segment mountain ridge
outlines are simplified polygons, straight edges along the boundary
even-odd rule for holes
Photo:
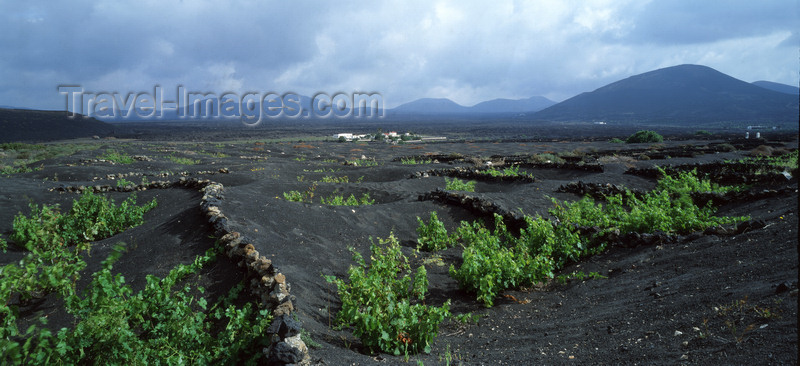
[[[650,121],[686,123],[702,123],[744,121],[770,121],[780,123],[797,123],[798,101],[794,96],[766,89],[737,79],[706,66],[685,64],[664,68],[636,75],[608,84],[593,91],[583,93],[533,114],[532,119],[556,121],[612,121],[625,122]]]
[[[794,95],[800,95],[800,87],[790,85],[768,81],[760,80],[761,81],[756,81],[751,84],[771,90],[783,93]]]
[[[515,99],[499,98],[480,102],[472,106],[463,106],[447,98],[421,98],[401,105],[389,110],[390,114],[413,114],[430,115],[453,114],[501,114],[534,112],[550,106],[557,103],[543,96],[534,96],[529,98]]]

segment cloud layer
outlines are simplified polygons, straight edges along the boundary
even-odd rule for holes
[[[152,91],[155,85],[209,92],[297,92],[309,95],[319,92],[381,92],[390,107],[422,97],[445,97],[467,106],[492,98],[525,98],[539,94],[558,101],[641,72],[684,63],[703,64],[746,81],[769,80],[798,86],[800,3],[796,1],[566,1],[440,2],[410,1],[352,2],[204,1],[141,1],[129,6],[117,1],[83,1],[65,2],[0,0],[0,105],[63,110],[66,98],[57,92],[58,85],[79,85],[92,92],[123,92]]]

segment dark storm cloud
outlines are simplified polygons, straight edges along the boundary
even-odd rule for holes
[[[168,88],[180,85],[212,92],[293,91],[309,94],[319,91],[375,91],[383,93],[388,103],[397,104],[422,97],[446,97],[466,105],[497,97],[520,98],[541,95],[560,100],[640,72],[683,63],[704,64],[746,81],[768,80],[796,85],[798,37],[794,32],[799,19],[797,1],[748,2],[744,1],[705,2],[687,1],[566,1],[448,2],[401,1],[329,3],[260,1],[213,2],[209,1],[160,2],[144,1],[133,4],[114,1],[42,2],[0,2],[0,104],[44,108],[61,108],[64,102],[55,89],[61,84],[81,85],[92,91],[146,91],[159,84]]]
[[[669,44],[694,44],[714,42],[724,40],[768,35],[775,32],[790,31],[800,26],[800,6],[796,0],[766,0],[758,2],[743,0],[715,1],[652,1],[636,17],[636,28],[629,39],[636,41]]]

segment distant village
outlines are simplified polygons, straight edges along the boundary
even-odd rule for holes
[[[340,142],[361,141],[380,141],[388,143],[414,143],[436,141],[442,141],[446,140],[446,137],[425,136],[418,135],[410,132],[406,132],[401,134],[395,131],[385,132],[380,131],[374,134],[364,134],[342,133],[335,134],[332,136]]]

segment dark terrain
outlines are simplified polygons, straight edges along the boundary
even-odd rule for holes
[[[58,193],[58,188],[115,184],[118,173],[137,184],[141,179],[177,181],[181,176],[211,179],[225,186],[221,207],[233,229],[251,238],[259,253],[270,258],[291,285],[296,315],[316,344],[309,348],[312,363],[328,365],[423,364],[507,365],[548,364],[797,364],[798,179],[735,172],[726,177],[750,184],[750,193],[734,197],[719,207],[718,215],[752,217],[744,230],[712,230],[675,237],[617,243],[606,252],[565,268],[559,273],[598,272],[608,278],[563,283],[553,282],[504,292],[492,308],[484,308],[472,294],[463,292],[447,273],[448,265],[461,261],[459,247],[440,252],[441,260],[426,252],[415,257],[417,218],[436,210],[450,231],[462,220],[485,218],[485,214],[460,205],[419,198],[445,185],[444,176],[416,177],[417,173],[431,170],[526,161],[529,157],[547,153],[563,157],[567,164],[529,163],[520,166],[535,177],[535,182],[478,182],[474,195],[507,211],[546,215],[552,198],[577,201],[582,195],[558,190],[571,182],[613,184],[644,191],[654,188],[656,180],[645,172],[653,166],[720,166],[722,161],[750,157],[753,152],[779,154],[797,150],[797,132],[764,132],[765,139],[743,139],[743,131],[715,131],[711,136],[677,128],[660,130],[668,140],[659,144],[616,144],[607,142],[610,137],[624,138],[642,126],[544,125],[521,128],[512,120],[495,126],[484,122],[463,125],[454,121],[433,126],[422,122],[394,128],[450,137],[448,142],[399,144],[320,141],[313,139],[345,130],[335,126],[283,124],[257,129],[195,128],[163,124],[115,125],[117,139],[84,142],[100,147],[37,162],[38,171],[0,176],[0,233],[7,239],[16,213],[28,213],[28,202],[69,205],[76,193]],[[409,360],[384,354],[368,354],[349,330],[333,330],[331,324],[340,304],[333,287],[321,275],[344,276],[352,261],[348,246],[367,254],[371,238],[396,234],[415,264],[427,263],[431,292],[428,303],[436,306],[450,298],[453,314],[479,314],[477,325],[445,321],[430,354],[412,355]],[[135,286],[142,286],[146,274],[163,275],[178,263],[187,263],[213,244],[212,231],[199,209],[201,194],[191,189],[171,188],[138,191],[139,203],[157,197],[159,206],[145,216],[145,224],[95,244],[88,261],[94,271],[116,242],[128,242],[129,250],[115,266]],[[304,191],[325,176],[348,176],[349,183],[318,183],[315,195],[370,193],[377,203],[367,206],[332,206],[285,201],[283,193],[292,190]],[[204,284],[212,294],[223,293],[244,274],[225,258],[206,273]],[[49,314],[52,328],[70,325],[70,320],[55,301],[45,300],[26,309],[28,317]],[[128,165],[97,160],[108,149],[148,157]],[[10,244],[9,252],[0,254],[2,265],[19,259],[24,253]],[[431,158],[430,164],[405,165],[398,160],[403,157]],[[352,125],[346,132],[375,132],[375,124]],[[342,164],[355,159],[374,160],[378,166],[355,166]],[[193,164],[176,164],[169,156],[193,159]],[[120,202],[128,193],[106,193]],[[585,169],[584,165],[601,166],[601,171]]]
[[[87,118],[64,111],[49,111],[0,108],[0,127],[3,131],[0,135],[0,143],[7,142],[30,141],[47,141],[76,138],[103,137],[111,135],[114,131],[114,126],[93,118]]]

